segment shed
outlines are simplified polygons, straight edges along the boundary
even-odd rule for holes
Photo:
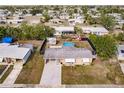
[[[47,37],[48,44],[56,44],[56,38],[54,37],[49,37],[48,39]]]

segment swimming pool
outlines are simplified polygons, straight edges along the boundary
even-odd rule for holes
[[[71,42],[65,42],[64,41],[63,46],[74,47],[75,44]]]

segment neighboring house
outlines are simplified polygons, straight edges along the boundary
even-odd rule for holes
[[[43,14],[40,13],[36,14],[36,16],[43,16],[41,15]]]
[[[97,27],[85,26],[87,27],[82,27],[83,33],[90,34],[88,33],[99,35],[105,35],[109,33],[108,30],[103,27]]]
[[[82,19],[68,19],[69,25],[73,25],[72,26],[76,25],[76,23],[80,24],[84,23],[84,20]]]
[[[49,48],[45,50],[44,58],[45,62],[44,60],[45,63],[52,61],[53,59],[55,62],[67,65],[83,65],[83,64],[87,65],[91,64],[94,57],[92,54],[92,52],[90,50],[83,48],[67,47],[63,47],[61,48]]]
[[[59,18],[64,20],[69,19],[69,15],[67,13],[63,13],[59,15]]]
[[[32,16],[32,14],[28,14],[30,13],[24,15],[26,18],[28,16]]]
[[[62,24],[63,22],[63,20],[59,19],[52,19],[48,21],[54,24]]]
[[[7,23],[10,24],[19,24],[23,22],[23,19],[14,20],[16,19],[12,20],[14,19],[10,20],[7,20]]]
[[[124,45],[119,45],[117,48],[117,56],[118,60],[124,60]]]
[[[67,34],[74,34],[75,33],[74,28],[75,27],[66,27],[62,26],[64,27],[53,27],[55,30],[55,34],[53,35],[57,35],[56,36],[58,35]]]
[[[31,49],[29,48],[20,47],[19,45],[11,45],[7,44],[9,45],[5,44],[1,44],[0,47],[0,63],[12,63],[19,62],[23,62],[23,64],[26,63],[26,62],[31,54]]]
[[[23,22],[24,21],[23,16],[15,16],[11,19],[7,19],[6,22],[9,24],[19,24]]]
[[[0,24],[5,24],[6,23],[6,19],[4,19],[0,17]]]
[[[7,16],[6,12],[8,11],[0,9],[0,17],[6,17]]]

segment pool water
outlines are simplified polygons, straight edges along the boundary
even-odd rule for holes
[[[64,41],[63,46],[74,47],[75,44],[71,42],[65,42]]]

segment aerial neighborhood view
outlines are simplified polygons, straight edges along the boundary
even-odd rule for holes
[[[124,6],[78,6],[72,5],[65,6],[59,5],[52,5],[48,6],[42,5],[35,6],[0,6],[0,88],[16,88],[39,87],[53,88],[58,87],[62,88],[71,87],[124,87]]]

